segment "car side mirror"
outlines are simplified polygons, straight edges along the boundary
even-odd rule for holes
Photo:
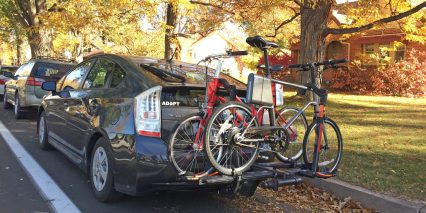
[[[53,95],[54,94],[56,93],[56,81],[46,81],[48,82],[43,82],[41,86],[42,89],[46,91],[51,91]]]
[[[14,77],[13,73],[9,72],[4,72],[3,75],[8,78],[14,78]]]

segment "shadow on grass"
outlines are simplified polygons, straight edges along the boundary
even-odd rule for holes
[[[368,188],[382,192],[393,194],[402,195],[411,199],[426,200],[426,190],[423,189],[426,184],[426,178],[425,174],[426,168],[426,159],[420,154],[416,155],[403,153],[378,152],[373,154],[357,151],[344,150],[343,157],[339,170],[338,178]]]

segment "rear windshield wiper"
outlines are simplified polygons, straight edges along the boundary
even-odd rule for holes
[[[186,78],[182,76],[169,72],[165,71],[161,69],[157,68],[144,64],[140,64],[141,67],[149,71],[161,79],[165,81],[170,81],[170,77],[172,77],[176,79],[180,80],[180,83],[184,83],[186,80]]]

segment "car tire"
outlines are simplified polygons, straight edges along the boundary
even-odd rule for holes
[[[15,117],[16,119],[20,119],[24,117],[24,111],[23,113],[22,108],[20,104],[20,98],[18,93],[16,93],[15,96],[15,100],[14,111]]]
[[[5,92],[3,96],[3,108],[6,109],[12,109],[12,105],[7,101],[7,93]]]
[[[38,135],[39,145],[42,150],[48,150],[52,149],[52,146],[49,144],[48,139],[48,132],[47,125],[45,117],[45,112],[43,111],[40,115],[37,124],[37,129]]]
[[[90,177],[92,189],[97,199],[102,202],[111,202],[116,201],[122,198],[124,195],[116,191],[114,185],[113,169],[114,165],[113,162],[113,158],[110,147],[107,142],[105,138],[100,138],[96,143],[93,149],[90,164]]]

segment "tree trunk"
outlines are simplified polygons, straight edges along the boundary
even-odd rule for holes
[[[177,11],[175,7],[174,7],[172,3],[168,3],[167,5],[166,18],[165,42],[165,47],[164,58],[169,60],[172,54],[172,48],[171,50],[174,28],[176,24],[177,15]]]
[[[41,56],[51,56],[53,51],[52,46],[53,48],[51,36],[52,32],[53,31],[43,28],[43,24],[39,16],[42,13],[46,11],[46,0],[29,0],[25,1],[17,1],[17,13],[23,15],[17,16],[17,20],[24,28],[27,32],[27,38],[30,46],[31,52],[32,57]]]
[[[18,34],[17,32],[16,35],[16,63],[15,61],[16,65],[20,65],[21,63],[21,47],[22,41],[19,35]]]
[[[301,8],[301,33],[300,48],[299,63],[306,63],[320,61],[324,60],[325,56],[325,38],[326,36],[325,31],[327,28],[328,15],[329,15],[331,8],[333,2],[325,0],[323,1],[319,1],[317,5],[313,8]],[[309,72],[300,72],[299,79],[299,84],[305,84],[311,81]],[[307,4],[308,0],[304,2]]]
[[[27,34],[31,51],[31,53],[32,57],[41,56],[52,56],[53,50],[52,40],[50,34],[52,34],[48,31],[43,30],[39,30],[39,31],[30,32]]]

